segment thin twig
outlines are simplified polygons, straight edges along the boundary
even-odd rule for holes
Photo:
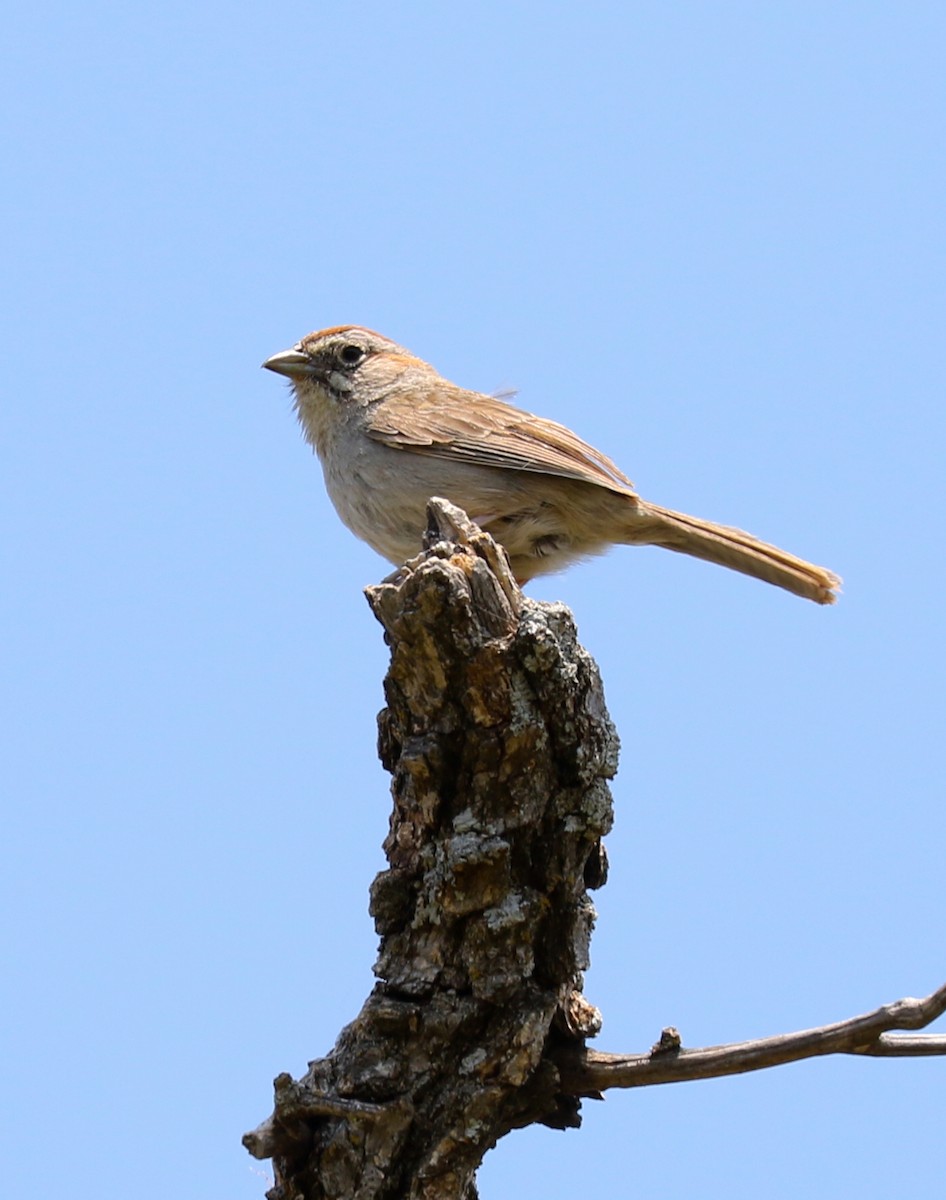
[[[923,1028],[946,1012],[946,983],[924,999],[905,998],[866,1014],[825,1026],[774,1037],[712,1047],[666,1051],[660,1044],[650,1053],[630,1056],[587,1051],[576,1059],[563,1056],[559,1066],[563,1091],[584,1095],[612,1088],[628,1088],[724,1076],[758,1070],[817,1056],[841,1053],[874,1056],[946,1055],[946,1036],[931,1035],[900,1037],[890,1034],[889,1030]]]

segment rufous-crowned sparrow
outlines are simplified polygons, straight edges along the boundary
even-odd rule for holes
[[[267,359],[263,366],[290,378],[301,428],[321,460],[328,494],[345,525],[387,559],[398,565],[420,551],[428,498],[440,495],[459,506],[506,549],[516,578],[521,583],[617,544],[653,544],[717,563],[823,604],[834,602],[839,576],[737,530],[644,502],[614,463],[565,427],[516,408],[496,398],[459,387],[441,377],[435,369],[385,337],[359,326],[340,326],[309,334],[293,347]]]

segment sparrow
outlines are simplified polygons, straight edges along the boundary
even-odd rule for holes
[[[304,434],[321,461],[327,492],[344,524],[396,566],[419,553],[426,524],[426,503],[433,495],[451,500],[505,548],[519,584],[605,551],[614,544],[655,545],[712,562],[772,584],[820,604],[833,604],[841,581],[837,575],[737,529],[680,513],[643,500],[614,462],[563,425],[519,409],[501,399],[457,386],[402,346],[364,327],[345,325],[314,332],[261,365],[290,379],[296,412]]]

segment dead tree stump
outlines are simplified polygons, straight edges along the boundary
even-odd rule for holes
[[[571,1059],[600,1027],[600,1014],[580,994],[595,914],[587,892],[605,881],[606,861],[601,841],[613,822],[608,780],[616,771],[618,746],[595,663],[577,643],[574,622],[565,606],[528,601],[518,590],[501,550],[456,508],[439,500],[431,503],[427,551],[367,594],[392,652],[379,728],[379,755],[392,776],[393,811],[384,847],[389,865],[372,883],[370,909],[381,938],[374,990],[327,1057],[312,1062],[303,1079],[277,1078],[274,1114],[243,1141],[256,1157],[272,1157],[276,1182],[269,1200],[473,1200],[476,1170],[486,1151],[511,1129],[538,1122],[561,1128],[578,1125],[580,1100],[563,1086],[556,1062]]]

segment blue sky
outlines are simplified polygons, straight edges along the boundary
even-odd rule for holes
[[[286,387],[258,364],[312,329],[352,321],[380,329],[471,388],[518,388],[521,405],[569,424],[612,456],[651,500],[746,528],[842,573],[845,595],[831,611],[671,553],[626,549],[530,587],[535,597],[567,601],[600,668],[624,747],[587,994],[605,1013],[600,1049],[641,1051],[670,1023],[694,1046],[763,1035],[839,1019],[944,982],[943,740],[944,136],[946,10],[933,3],[329,4],[105,3],[24,5],[8,16],[0,85],[5,132],[2,507],[3,997],[4,1193],[75,1196],[189,1197],[259,1198],[268,1184],[238,1139],[271,1111],[271,1078],[325,1052],[368,993],[376,940],[365,907],[387,825],[387,782],[373,751],[386,649],[360,591],[389,569],[338,523],[291,416]],[[943,1062],[827,1059],[749,1077],[608,1095],[576,1134],[534,1130],[508,1137],[483,1165],[481,1195],[557,1200],[594,1184],[600,1195],[809,1199],[934,1194],[944,1175]]]

